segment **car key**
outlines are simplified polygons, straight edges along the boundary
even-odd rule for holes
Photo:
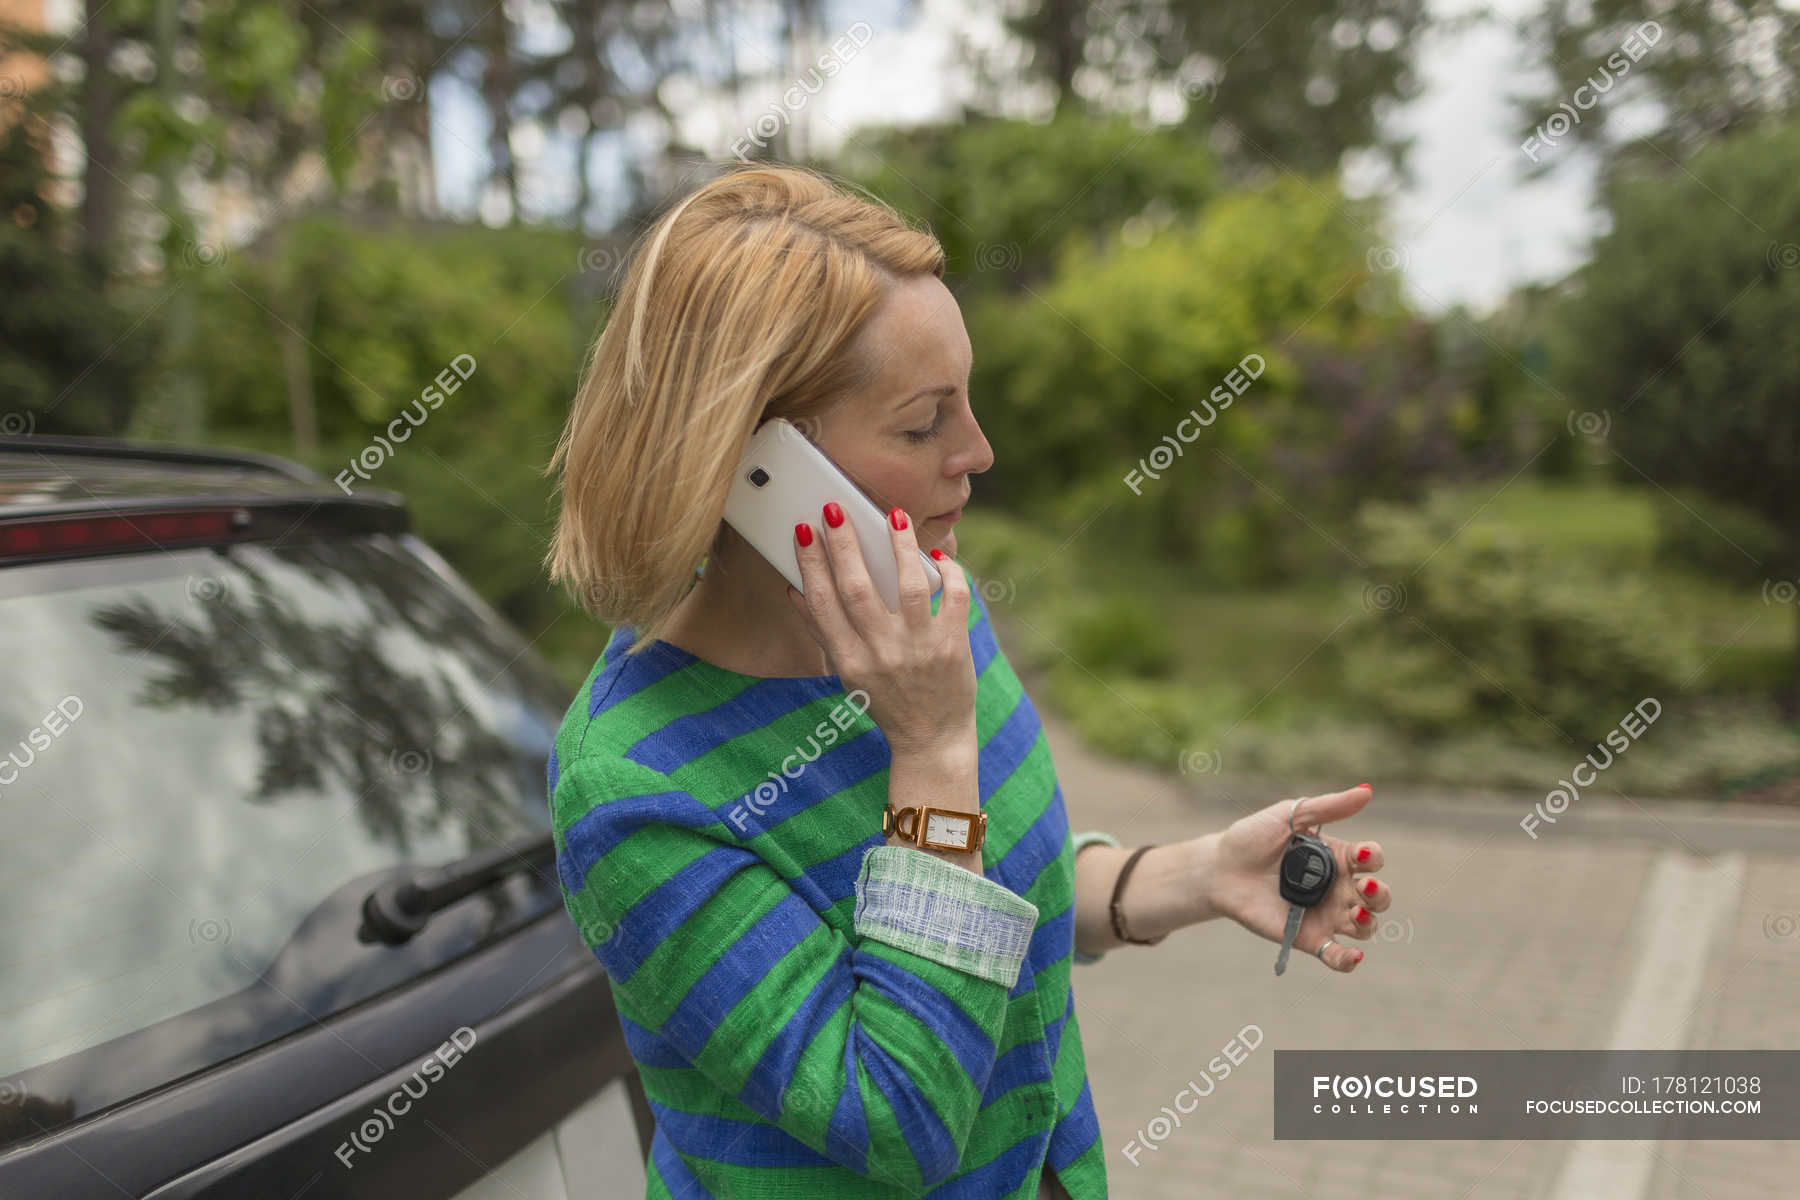
[[[1306,911],[1320,902],[1330,890],[1337,873],[1335,857],[1323,839],[1315,835],[1294,830],[1292,813],[1289,821],[1293,837],[1282,858],[1279,870],[1279,887],[1281,896],[1291,904],[1279,953],[1274,969],[1277,977],[1284,973],[1288,957]]]

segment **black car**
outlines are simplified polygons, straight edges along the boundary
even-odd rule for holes
[[[262,455],[32,436],[0,438],[0,1070],[0,1197],[522,1197],[642,1196],[651,1120],[603,974],[561,904],[546,797],[546,761],[569,696],[530,648],[416,535],[398,495],[359,487],[352,494],[295,463]]]

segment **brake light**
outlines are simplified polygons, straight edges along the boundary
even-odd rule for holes
[[[0,524],[0,560],[66,556],[78,554],[187,547],[230,540],[234,529],[248,525],[249,515],[241,509],[159,510],[134,513],[112,513],[69,517],[17,520]]]

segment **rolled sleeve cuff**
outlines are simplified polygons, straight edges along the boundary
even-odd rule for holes
[[[915,848],[881,845],[867,851],[857,879],[853,926],[857,936],[868,937],[1010,988],[1015,985],[1037,921],[1037,907],[1003,885]]]
[[[1116,838],[1105,832],[1095,830],[1072,834],[1073,854],[1078,855],[1084,846],[1095,843],[1103,844],[1118,848],[1120,844]],[[1086,954],[1077,950],[1072,952],[1073,963],[1085,965],[1096,963],[1105,956],[1105,951],[1098,954]]]

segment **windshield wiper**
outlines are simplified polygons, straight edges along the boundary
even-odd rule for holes
[[[363,922],[357,933],[360,941],[402,945],[423,929],[433,914],[504,878],[555,860],[555,845],[553,832],[535,833],[473,854],[447,864],[379,885],[369,892],[362,903]]]

